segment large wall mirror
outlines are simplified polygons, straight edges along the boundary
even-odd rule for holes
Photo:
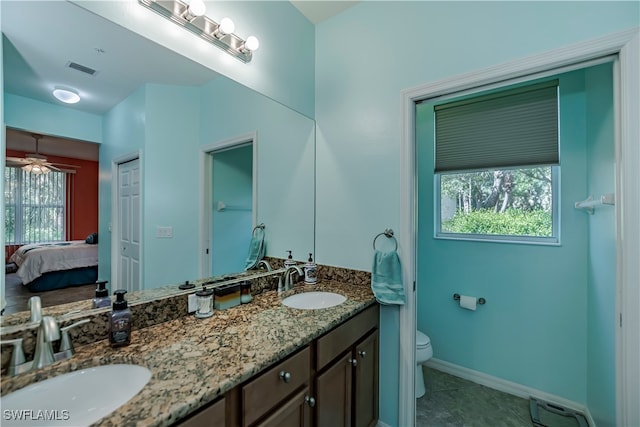
[[[147,289],[243,270],[254,226],[265,224],[266,255],[283,259],[289,249],[301,260],[314,251],[315,149],[315,121],[263,95],[129,31],[68,1],[38,1],[34,2],[2,2],[4,117],[9,133],[42,134],[44,139],[82,141],[99,145],[97,188],[98,279],[109,281],[109,288]],[[54,100],[50,92],[56,85],[78,91],[82,101],[67,105]],[[119,188],[139,182],[137,193],[127,193]],[[122,253],[122,248],[139,251],[133,257]],[[6,147],[19,148],[9,134]],[[76,204],[84,199],[76,195]],[[21,151],[33,152],[31,146]]]

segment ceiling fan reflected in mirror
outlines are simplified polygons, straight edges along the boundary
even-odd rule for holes
[[[37,174],[46,174],[52,171],[71,173],[75,173],[75,170],[81,166],[59,163],[51,162],[47,161],[47,157],[38,153],[39,140],[43,138],[43,135],[33,133],[31,135],[35,141],[35,153],[27,153],[24,158],[18,157],[6,157],[6,165],[10,167],[20,167],[27,172]],[[70,170],[66,168],[75,168]]]

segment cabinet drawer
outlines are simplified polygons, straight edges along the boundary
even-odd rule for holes
[[[248,426],[252,424],[278,403],[308,381],[310,374],[310,350],[307,346],[301,351],[276,365],[247,384],[242,388],[243,426]]]
[[[225,426],[225,399],[224,397],[216,402],[206,407],[195,414],[177,424],[177,427],[218,427]]]
[[[379,321],[379,306],[376,304],[324,335],[317,340],[317,361],[316,370],[322,369],[325,365],[351,347],[359,339],[371,330],[378,327]]]

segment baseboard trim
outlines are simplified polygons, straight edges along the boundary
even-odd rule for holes
[[[595,427],[595,423],[588,409],[585,405],[536,389],[506,380],[464,367],[432,357],[425,365],[436,370],[444,372],[473,382],[496,390],[511,394],[515,396],[527,399],[531,397],[574,410],[583,413],[590,427]]]

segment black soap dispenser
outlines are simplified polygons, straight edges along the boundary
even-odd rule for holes
[[[119,347],[129,345],[131,340],[132,314],[124,297],[127,292],[126,290],[117,290],[113,293],[116,295],[116,299],[113,303],[112,310],[109,321],[109,339],[112,347]]]
[[[96,282],[97,286],[95,293],[95,298],[92,299],[92,308],[99,308],[108,307],[111,305],[111,301],[108,290],[105,287],[107,281],[100,281]]]

